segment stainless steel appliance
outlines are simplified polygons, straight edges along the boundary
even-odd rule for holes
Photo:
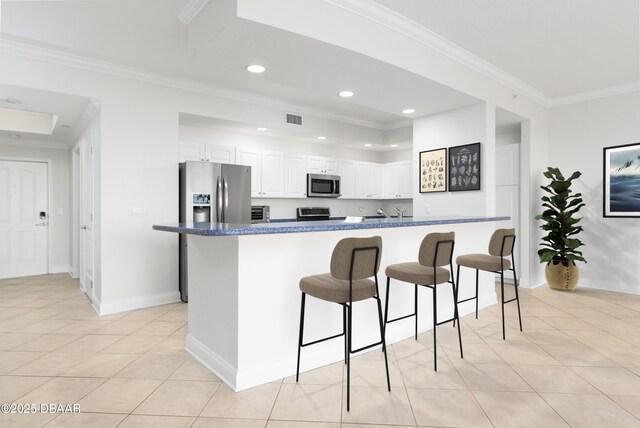
[[[340,196],[340,176],[319,174],[307,174],[307,197],[321,197],[336,198]]]
[[[330,209],[323,207],[301,207],[296,209],[296,221],[321,221],[330,219]]]
[[[251,206],[251,223],[264,223],[270,221],[270,206]]]
[[[251,223],[251,168],[249,166],[187,161],[179,164],[179,223],[206,223],[210,222],[247,224]],[[179,234],[179,287],[182,301],[186,302],[188,298],[188,283],[187,264],[188,256],[187,239],[185,234]]]

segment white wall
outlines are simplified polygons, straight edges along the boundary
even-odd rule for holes
[[[414,215],[485,215],[492,214],[494,210],[493,205],[487,203],[488,194],[495,194],[493,174],[489,169],[493,169],[494,155],[494,140],[488,132],[487,123],[487,105],[483,103],[468,107],[457,109],[434,115],[424,117],[414,120],[414,138],[413,159],[414,165],[419,165],[419,152],[440,148],[481,142],[481,191],[419,193],[418,185],[414,187]],[[413,172],[415,184],[419,182],[419,170],[417,166]]]
[[[500,133],[496,134],[496,146],[512,144],[519,144],[521,141],[521,132],[509,132],[505,133]]]
[[[49,201],[49,267],[51,273],[69,272],[70,266],[70,234],[71,194],[70,179],[71,175],[70,152],[67,148],[46,148],[30,146],[31,140],[24,138],[17,142],[13,140],[0,141],[0,158],[50,160],[52,182],[49,183],[51,199]],[[52,146],[60,147],[61,142],[53,142]],[[36,143],[42,145],[42,140]]]
[[[584,255],[588,263],[579,265],[581,276],[579,286],[636,293],[640,292],[640,218],[603,218],[603,147],[615,146],[640,142],[640,91],[551,109],[550,116],[550,137],[553,149],[549,152],[549,166],[558,166],[565,175],[579,169],[583,175],[574,184],[575,191],[583,193],[586,207],[581,210],[584,232],[580,237],[585,244]]]

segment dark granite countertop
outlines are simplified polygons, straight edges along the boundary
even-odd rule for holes
[[[449,224],[488,222],[510,220],[507,216],[490,217],[484,216],[434,216],[432,217],[406,217],[401,220],[395,217],[390,219],[378,218],[367,218],[364,222],[354,223],[347,223],[342,220],[314,221],[305,222],[287,221],[277,221],[268,223],[250,224],[204,223],[180,223],[164,225],[154,225],[153,230],[208,236],[224,236],[247,235],[293,233],[334,231],[364,229],[394,228]]]

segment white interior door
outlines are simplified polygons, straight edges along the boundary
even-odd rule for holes
[[[81,288],[89,297],[93,302],[96,298],[93,285],[94,281],[94,245],[93,241],[94,237],[93,228],[94,219],[93,182],[93,153],[90,141],[83,139],[80,143],[80,211],[79,219],[80,221],[80,239],[81,243],[80,262],[80,284]]]
[[[520,230],[520,212],[519,208],[520,204],[519,155],[519,144],[498,145],[496,148],[496,216],[511,216],[510,220],[498,222],[497,226],[501,228],[507,228],[514,227],[516,230],[516,244],[514,250],[514,257],[517,271],[519,276],[519,266],[520,242],[522,242],[522,238],[519,234]],[[505,278],[511,278],[507,274]]]
[[[0,278],[6,278],[44,274],[48,273],[48,193],[47,164],[43,162],[11,161],[0,161]]]

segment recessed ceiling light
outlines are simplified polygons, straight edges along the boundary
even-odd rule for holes
[[[373,145],[371,143],[367,143],[363,145],[366,147],[370,147]]]
[[[265,127],[258,127],[257,130],[260,131],[266,131],[269,129]]]
[[[326,140],[326,137],[324,136],[318,136],[317,139],[320,140]]]
[[[5,98],[0,101],[5,102],[11,104],[20,104],[21,102],[21,100],[13,98]]]
[[[398,144],[391,144],[390,147],[395,148],[399,146]]]
[[[264,66],[255,64],[253,64],[246,67],[246,68],[249,72],[259,74],[259,73],[263,73],[266,69]]]
[[[341,91],[339,94],[340,97],[347,98],[352,97],[354,94],[354,92],[350,91]]]
[[[405,114],[410,114],[415,113],[415,109],[412,108],[409,108],[402,110],[402,113]]]

